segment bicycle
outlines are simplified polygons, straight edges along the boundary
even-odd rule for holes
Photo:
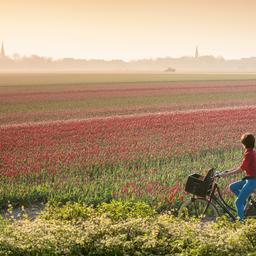
[[[221,173],[215,173],[214,169],[210,169],[205,177],[199,174],[194,174],[189,176],[186,183],[185,191],[192,194],[191,198],[183,202],[178,211],[178,216],[182,218],[186,218],[195,217],[200,219],[203,221],[214,221],[217,217],[221,215],[221,209],[224,214],[227,214],[232,221],[236,221],[236,209],[229,205],[224,199],[217,181]],[[256,217],[256,201],[253,197],[256,195],[253,192],[249,197],[245,209],[245,217]]]

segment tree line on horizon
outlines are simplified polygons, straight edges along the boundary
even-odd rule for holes
[[[51,58],[42,57],[37,55],[25,56],[22,57],[15,53],[12,57],[5,56],[0,58],[0,70],[57,70],[68,70],[91,71],[103,70],[110,71],[112,70],[129,71],[135,70],[142,71],[150,70],[155,71],[164,71],[168,72],[181,71],[222,71],[245,72],[256,72],[256,57],[245,58],[239,59],[227,60],[222,57],[216,57],[209,55],[196,57],[186,56],[178,58],[165,57],[150,59],[142,59],[127,61],[116,59],[111,60],[97,59],[84,59],[66,58],[55,60]]]

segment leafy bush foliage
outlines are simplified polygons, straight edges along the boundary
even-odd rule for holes
[[[129,201],[121,201],[113,200],[109,203],[104,203],[100,204],[96,209],[91,206],[87,206],[81,203],[76,202],[74,203],[69,202],[61,207],[57,205],[52,205],[48,204],[44,211],[42,212],[41,217],[46,220],[54,219],[56,220],[60,220],[75,221],[91,219],[100,216],[104,216],[114,221],[121,220],[125,220],[129,218],[135,218],[153,216],[155,213],[154,209],[147,204],[143,202]]]
[[[113,220],[118,220],[130,218],[137,218],[142,217],[153,216],[155,212],[152,207],[151,207],[147,204],[143,202],[129,201],[120,201],[114,200],[110,203],[103,203],[97,207],[97,211],[101,214],[107,214],[105,215]]]
[[[41,218],[47,220],[53,219],[60,220],[65,220],[69,221],[73,220],[74,221],[81,220],[85,220],[95,215],[95,209],[89,206],[86,206],[82,204],[76,202],[74,203],[68,202],[68,203],[61,207],[57,205],[47,205],[45,209],[41,214]]]
[[[0,255],[25,255],[29,256],[48,255],[64,255],[68,256],[75,255],[181,255],[211,255],[215,256],[224,255],[255,255],[256,243],[256,220],[248,220],[242,224],[238,222],[231,222],[224,218],[220,218],[214,223],[202,223],[195,219],[188,221],[183,220],[167,214],[156,214],[152,208],[144,203],[124,202],[114,201],[109,204],[104,203],[96,208],[83,206],[82,204],[74,203],[69,203],[61,207],[57,206],[48,206],[43,214],[34,221],[25,220],[6,223],[2,218],[0,222]]]

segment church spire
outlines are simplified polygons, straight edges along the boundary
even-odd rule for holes
[[[5,55],[4,44],[2,40],[1,54],[1,57],[7,57]]]
[[[198,58],[199,56],[198,47],[196,47],[195,56],[195,58]]]

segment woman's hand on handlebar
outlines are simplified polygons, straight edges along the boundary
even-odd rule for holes
[[[238,168],[226,170],[215,175],[217,177],[227,177],[227,176],[236,174],[242,171],[239,166]]]
[[[220,178],[221,177],[225,177],[229,175],[230,170],[224,170],[226,171],[216,173],[215,176],[215,177]]]

